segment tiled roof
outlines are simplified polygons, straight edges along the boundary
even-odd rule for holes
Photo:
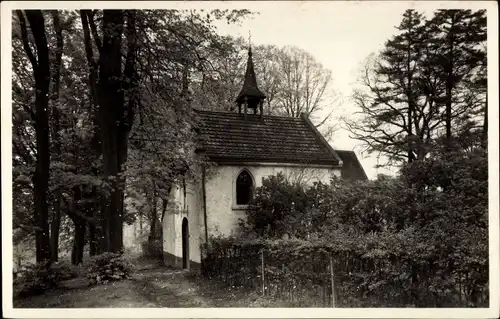
[[[338,165],[340,159],[336,153],[316,130],[306,117],[295,118],[291,117],[263,116],[247,114],[246,121],[243,114],[225,112],[197,111],[200,120],[198,128],[200,135],[201,148],[209,158],[216,162],[244,162],[293,163],[333,165]]]
[[[341,177],[345,179],[354,180],[364,180],[368,179],[366,174],[363,168],[356,155],[353,151],[339,150],[335,150],[336,152],[342,160],[343,164],[341,170]]]

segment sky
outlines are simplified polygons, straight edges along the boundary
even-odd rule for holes
[[[401,22],[403,12],[407,9],[413,8],[430,17],[433,11],[439,8],[444,8],[443,2],[418,2],[394,1],[390,2],[378,1],[351,2],[337,1],[310,1],[272,2],[243,2],[247,5],[238,4],[237,8],[247,8],[259,14],[250,19],[246,19],[239,25],[232,25],[222,22],[215,24],[221,34],[248,38],[250,30],[252,45],[271,44],[279,46],[292,45],[308,51],[325,67],[331,70],[333,75],[332,88],[340,94],[342,103],[336,107],[334,114],[338,117],[351,115],[356,109],[351,97],[360,70],[368,56],[381,50],[388,39],[398,31],[394,28]],[[387,167],[376,169],[377,160],[375,155],[370,155],[366,152],[361,152],[363,148],[361,142],[349,137],[349,132],[341,128],[336,133],[331,142],[334,148],[355,151],[363,167],[369,178],[376,178],[378,173],[394,173],[396,169]]]

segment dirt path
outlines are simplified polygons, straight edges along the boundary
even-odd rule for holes
[[[176,270],[156,267],[151,269],[142,270],[134,275],[131,280],[136,294],[140,296],[142,300],[146,301],[154,307],[214,307],[212,300],[203,296],[199,290],[199,286],[189,277],[187,272],[182,270]]]
[[[135,264],[135,271],[130,279],[106,284],[88,287],[86,278],[79,278],[64,282],[59,288],[47,291],[43,294],[13,301],[15,308],[122,308],[170,307],[174,308],[185,307],[260,307],[273,306],[268,302],[254,293],[232,290],[215,280],[210,280],[182,270],[172,269],[155,262],[140,262]]]
[[[29,308],[88,308],[131,307],[210,307],[214,306],[211,299],[204,297],[199,293],[199,287],[186,271],[172,269],[156,265],[142,265],[143,267],[136,270],[131,279],[97,286],[87,287],[85,279],[79,278],[63,283],[62,287],[45,292],[44,294],[14,301],[14,307]]]

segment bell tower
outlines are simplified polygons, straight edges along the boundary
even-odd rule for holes
[[[242,89],[237,97],[236,102],[238,105],[238,111],[241,115],[242,112],[246,118],[249,109],[253,110],[253,115],[258,113],[262,118],[263,112],[263,103],[266,96],[258,89],[257,83],[252,56],[251,46],[249,45],[248,53],[248,57],[245,75],[244,82]]]

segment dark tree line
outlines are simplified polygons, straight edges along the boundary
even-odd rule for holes
[[[150,227],[149,241],[161,240],[161,222],[165,214],[171,187],[180,178],[190,178],[190,169],[197,160],[189,151],[193,145],[193,133],[189,128],[195,119],[190,107],[224,108],[239,88],[244,73],[238,66],[246,60],[240,55],[247,50],[246,44],[218,35],[212,22],[221,18],[232,24],[252,13],[246,10],[179,11],[175,10],[97,10],[63,11],[17,10],[14,15],[13,30],[13,142],[14,230],[16,243],[35,236],[37,262],[58,260],[62,240],[69,229],[72,233],[72,263],[81,263],[87,246],[90,255],[123,251],[123,225],[139,218],[141,224],[144,218]],[[312,114],[326,106],[323,95],[330,81],[330,73],[305,51],[294,48],[284,49],[256,46],[256,62],[270,101],[280,101],[282,111],[294,117],[304,110]],[[288,83],[279,80],[282,75],[304,73],[306,78],[290,78]],[[319,118],[318,126],[328,120]],[[274,54],[266,58],[268,51]]]
[[[37,262],[58,261],[61,228],[67,218],[72,221],[73,239],[71,259],[74,264],[81,263],[87,243],[90,255],[123,251],[123,225],[137,217],[124,207],[125,198],[142,194],[150,199],[149,217],[152,231],[164,215],[170,187],[180,176],[185,176],[193,160],[189,152],[180,153],[191,148],[191,131],[187,129],[194,119],[189,104],[189,74],[207,73],[209,52],[223,46],[224,40],[215,33],[214,19],[226,19],[230,24],[250,14],[247,10],[199,12],[186,12],[174,10],[97,10],[63,11],[17,10],[14,16],[13,41],[13,114],[14,240],[19,243],[34,234]]]
[[[438,10],[428,19],[414,10],[407,10],[404,14],[401,23],[397,28],[398,33],[386,42],[384,49],[379,54],[371,56],[361,77],[362,86],[354,93],[354,100],[359,110],[359,119],[346,121],[347,126],[354,137],[362,141],[369,150],[385,156],[392,162],[398,163],[424,159],[439,149],[439,145],[446,144],[450,149],[486,146],[487,134],[486,14],[484,10],[477,11],[465,10]]]

